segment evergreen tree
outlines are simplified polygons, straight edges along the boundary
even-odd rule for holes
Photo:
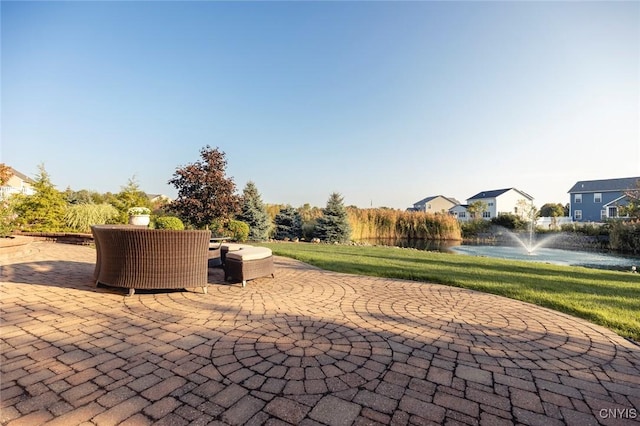
[[[228,221],[238,210],[240,203],[240,199],[235,193],[236,188],[233,179],[226,177],[226,163],[225,153],[206,145],[200,152],[202,160],[184,167],[177,169],[169,183],[175,186],[178,190],[178,197],[169,206],[170,210],[176,213],[185,221],[198,228],[204,229],[218,219]]]
[[[345,242],[349,241],[351,234],[351,230],[346,209],[344,205],[342,195],[333,192],[330,196],[326,206],[323,210],[323,214],[318,220],[316,228],[316,236],[323,241],[332,242]]]
[[[267,213],[266,208],[262,200],[257,188],[253,182],[249,181],[246,185],[243,192],[241,212],[236,219],[244,222],[249,225],[250,229],[248,238],[255,241],[266,240],[271,226],[269,217]]]
[[[275,238],[279,240],[300,238],[302,231],[302,223],[300,215],[293,207],[289,206],[281,209],[274,219],[275,225]]]
[[[62,193],[55,188],[50,179],[49,175],[45,170],[44,165],[40,165],[38,174],[33,185],[34,194],[30,195],[16,194],[12,199],[14,212],[17,214],[16,223],[21,226],[26,230],[41,232],[52,232],[64,230],[64,218],[67,208],[67,204]]]
[[[128,210],[133,207],[145,207],[150,208],[151,204],[149,199],[145,192],[141,191],[135,176],[128,180],[127,185],[121,187],[121,191],[114,197],[112,204],[118,209],[119,213],[118,222],[127,224],[129,215]]]

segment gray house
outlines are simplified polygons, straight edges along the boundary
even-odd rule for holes
[[[608,218],[620,217],[619,208],[628,204],[628,198],[624,192],[639,188],[640,177],[624,178],[586,181],[578,181],[568,192],[570,195],[570,215],[575,222],[598,222]]]

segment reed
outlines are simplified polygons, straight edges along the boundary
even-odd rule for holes
[[[439,240],[461,240],[461,229],[457,220],[452,216],[444,214],[437,214],[422,212],[415,212],[385,209],[361,209],[351,207],[347,209],[352,232],[351,238],[355,240],[376,239],[416,239]]]

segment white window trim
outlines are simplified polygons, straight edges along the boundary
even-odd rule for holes
[[[574,210],[574,219],[577,220],[582,220],[582,210]]]
[[[574,202],[577,204],[582,203],[582,194],[575,194],[574,197]]]
[[[594,203],[602,203],[602,193],[594,193]]]

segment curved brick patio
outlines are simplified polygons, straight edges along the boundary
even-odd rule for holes
[[[332,273],[284,258],[276,259],[276,277],[250,281],[246,288],[223,283],[221,270],[210,269],[208,296],[197,290],[174,292],[138,292],[129,299],[121,289],[95,288],[91,280],[96,252],[89,247],[37,242],[17,253],[1,256],[1,422],[6,425],[217,424],[439,424],[616,425],[640,423],[640,348],[601,327],[559,313],[509,299],[451,287]]]

